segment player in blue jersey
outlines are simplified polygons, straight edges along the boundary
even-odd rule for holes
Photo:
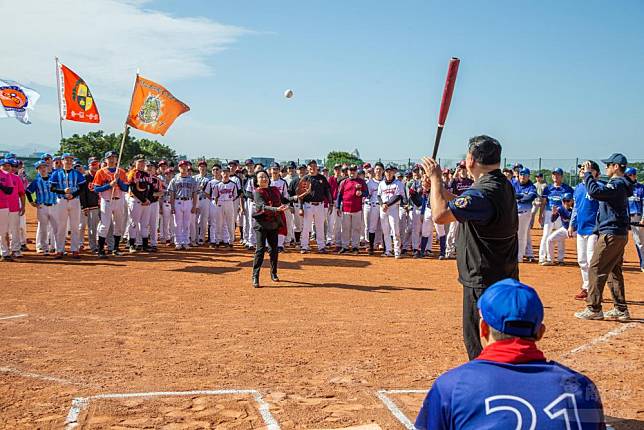
[[[562,206],[553,206],[551,220],[554,225],[559,219],[560,223],[560,227],[552,231],[547,238],[547,252],[546,256],[547,260],[541,265],[548,266],[555,265],[554,260],[554,248],[556,243],[558,243],[560,255],[558,261],[559,266],[564,264],[563,257],[565,254],[565,240],[568,235],[568,233],[574,202],[572,193],[565,193],[562,197]]]
[[[539,264],[547,263],[547,239],[551,232],[560,228],[561,224],[561,220],[552,221],[552,209],[554,206],[561,207],[563,194],[568,193],[573,194],[574,190],[568,185],[563,182],[563,171],[560,167],[552,171],[552,179],[553,183],[548,185],[543,191],[542,196],[545,202],[544,209],[544,215],[543,234],[539,251]],[[565,241],[559,241],[558,246],[558,260],[563,261]]]
[[[636,226],[632,225],[632,236],[639,258],[640,268],[643,273],[644,271],[644,224],[643,213],[644,191],[644,184],[637,182],[637,169],[630,167],[625,170],[625,176],[629,178],[633,184],[633,195],[629,199],[629,211],[631,223],[639,223],[641,226]]]
[[[556,362],[547,360],[535,343],[543,337],[545,330],[543,323],[544,311],[542,302],[534,289],[513,279],[505,279],[490,286],[478,301],[481,339],[485,347],[477,358],[440,376],[434,383],[422,406],[415,424],[417,430],[477,429],[601,430],[605,429],[603,409],[597,388],[589,378]]]
[[[55,214],[54,207],[57,203],[57,194],[52,191],[51,182],[48,171],[47,163],[42,159],[34,164],[34,166],[38,172],[35,179],[30,183],[26,189],[26,197],[30,204],[37,209],[37,215],[38,225],[36,239],[36,247],[37,253],[42,253],[47,256],[51,252],[55,252],[55,236],[52,237],[53,240],[50,248],[48,241],[48,232],[50,228],[57,232],[57,220]],[[36,196],[34,200],[32,195],[34,192]]]
[[[518,221],[518,262],[522,262],[527,249],[532,247],[530,231],[530,225],[532,218],[532,211],[533,201],[538,197],[536,188],[530,179],[531,171],[527,168],[521,168],[518,172],[518,178],[514,178],[512,182],[515,191],[517,203]],[[532,254],[528,254],[528,261],[533,262]]]
[[[585,184],[583,181],[584,173],[583,169],[580,169],[580,176],[582,180],[576,187],[574,193],[574,206],[571,220],[568,232],[568,237],[572,237],[576,235],[577,260],[581,271],[582,279],[582,284],[580,292],[574,297],[578,300],[584,300],[588,297],[589,277],[589,264],[592,258],[598,237],[598,235],[594,232],[599,203],[588,194]],[[595,162],[591,160],[591,170],[594,178],[599,178],[599,165]]]

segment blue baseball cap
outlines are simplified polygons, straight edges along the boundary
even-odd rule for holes
[[[56,156],[52,158],[52,161],[60,161],[62,159],[61,156]]]
[[[114,156],[118,156],[118,153],[115,151],[111,150],[104,153],[104,158],[108,158]]]
[[[623,154],[619,153],[613,153],[609,158],[601,160],[601,162],[608,165],[609,164],[616,164],[624,166],[628,164],[626,157]]]
[[[567,192],[562,195],[562,200],[565,201],[573,200],[573,195],[571,193]]]
[[[0,159],[0,165],[9,164],[11,164],[9,159],[3,158],[4,159]]]
[[[531,287],[511,278],[507,278],[488,287],[478,301],[477,305],[485,322],[498,331],[512,336],[523,337],[536,337],[543,321],[544,313],[543,305],[536,291]]]
[[[563,175],[564,173],[563,169],[561,168],[557,168],[553,170],[552,173],[555,174]]]
[[[69,153],[63,153],[61,156],[61,158],[65,159],[66,158],[70,158],[74,159],[76,158],[73,154]]]
[[[636,168],[632,167],[630,167],[625,170],[625,175],[636,175],[637,173],[637,172]]]
[[[15,167],[19,165],[19,164],[18,160],[11,158],[13,159],[7,159],[7,162],[13,167]]]
[[[34,168],[36,168],[36,169],[43,165],[46,165],[46,162],[44,160],[40,160],[35,163],[34,164]]]
[[[14,159],[16,158],[16,154],[15,153],[7,152],[6,154],[5,152],[4,158],[7,159]]]
[[[52,158],[52,155],[48,153],[43,153],[41,156],[41,160],[45,160],[47,158]]]
[[[530,175],[531,173],[530,169],[528,168],[522,168],[519,172],[520,175]]]

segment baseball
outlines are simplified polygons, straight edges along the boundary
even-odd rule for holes
[[[293,90],[289,89],[288,89],[284,92],[284,96],[287,98],[292,98],[294,94]]]

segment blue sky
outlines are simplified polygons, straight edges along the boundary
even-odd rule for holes
[[[157,138],[181,153],[222,157],[275,156],[280,159],[322,157],[331,150],[359,150],[364,159],[411,159],[430,153],[448,60],[452,55],[462,58],[458,80],[440,151],[442,157],[460,157],[470,136],[485,133],[500,138],[507,158],[598,158],[619,150],[631,158],[643,159],[644,89],[644,1],[489,1],[444,2],[407,0],[398,2],[350,1],[168,1],[64,0],[48,11],[48,0],[30,2],[25,12],[39,30],[32,37],[9,31],[1,50],[0,76],[33,86],[43,95],[28,127],[8,119],[0,121],[1,147],[28,152],[38,148],[56,148],[58,135],[53,69],[54,54],[82,76],[92,89],[104,121],[97,126],[64,122],[65,134],[99,129],[121,131],[134,73],[139,66],[144,77],[160,82],[191,107],[191,111],[178,119],[166,136]],[[70,9],[99,14],[101,21],[94,24],[95,38],[78,30],[82,17],[68,17]],[[295,90],[295,98],[287,101],[281,94],[287,87]],[[137,136],[155,137],[136,131]]]

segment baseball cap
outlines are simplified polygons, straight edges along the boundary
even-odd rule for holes
[[[525,167],[520,163],[516,163],[515,165],[514,163],[513,169],[522,169]]]
[[[298,166],[298,169],[306,169],[307,167],[306,165],[302,164]]]
[[[165,160],[161,160],[158,162],[158,166],[164,165],[168,165],[168,162]]]
[[[623,154],[619,153],[613,153],[609,158],[601,160],[602,163],[607,164],[616,164],[624,166],[628,164],[626,157]]]
[[[151,166],[156,168],[158,167],[158,163],[153,161],[147,161],[146,164],[147,166]]]
[[[396,170],[395,166],[394,166],[390,164],[389,164],[385,167],[385,171],[390,170]]]
[[[61,156],[62,159],[69,158],[75,159],[74,158],[76,157],[73,154],[69,153],[63,153]]]
[[[358,169],[356,165],[353,164],[351,165],[347,168],[351,171],[356,171]]]
[[[16,159],[12,158],[13,159],[7,159],[7,162],[13,167],[15,167],[19,165],[18,161]]]
[[[450,169],[448,168],[443,168],[442,173],[443,174],[448,174],[450,173]]]
[[[100,163],[100,160],[96,157],[90,157],[87,162],[88,162],[88,165],[95,163]]]
[[[567,201],[573,200],[573,195],[571,193],[567,192],[562,195],[562,200]]]
[[[632,167],[630,167],[625,170],[625,175],[636,175],[637,173],[637,172],[636,168]]]
[[[521,168],[521,170],[519,172],[520,175],[530,175],[531,173],[530,169],[528,168]]]
[[[371,169],[371,167],[372,167],[370,163],[367,162],[363,164],[362,168],[366,170],[367,169]]]
[[[317,161],[314,159],[310,160],[309,160],[307,164],[307,165],[311,165],[313,164],[317,165]]]
[[[342,168],[342,165],[338,163],[336,163],[333,167],[334,169],[338,169]]]
[[[0,165],[9,164],[11,164],[9,160],[10,159],[3,158],[1,159],[0,160]]]
[[[34,164],[34,168],[36,168],[36,169],[43,165],[46,165],[46,162],[44,160],[40,160],[35,163]]]
[[[186,165],[191,166],[191,165],[190,161],[186,160],[181,160],[178,164],[179,167],[184,166]]]
[[[61,156],[54,156],[52,159],[52,161],[58,161],[62,160]]]
[[[5,159],[14,159],[16,158],[16,154],[11,152],[6,152],[4,156]]]
[[[563,169],[561,168],[557,168],[553,170],[552,173],[555,174],[563,175],[564,173]]]
[[[345,165],[341,167],[341,170],[344,171],[348,171],[349,167]]]
[[[230,172],[230,167],[227,165],[225,165],[221,167],[222,172]],[[216,165],[212,167],[214,168],[216,166],[218,166],[219,165]]]
[[[534,176],[538,177],[542,177],[545,175],[541,172],[539,172]]]
[[[117,157],[118,155],[119,154],[115,151],[108,151],[104,153],[104,158]]]
[[[135,154],[134,161],[146,160],[144,159],[146,159],[145,155],[141,154],[137,154],[136,156]]]
[[[197,164],[199,166],[203,165],[207,166],[207,162],[204,160],[199,160]]]
[[[365,170],[364,170],[360,168],[360,169],[357,170],[357,174],[360,175],[361,175],[365,174]]]
[[[498,331],[512,336],[523,337],[535,337],[543,321],[544,313],[543,305],[537,293],[533,288],[514,279],[508,278],[495,283],[487,288],[478,301],[477,306],[481,313],[483,320],[489,325]]]
[[[280,168],[280,164],[276,162],[274,162],[270,164],[270,168],[278,168],[278,169]]]
[[[296,168],[297,166],[295,162],[293,161],[289,161],[287,165],[288,168]]]
[[[253,160],[251,159],[246,159],[244,163],[245,165],[254,164],[255,164]]]
[[[384,169],[385,166],[384,166],[382,162],[376,162],[374,165],[374,167],[380,167]]]
[[[404,175],[402,171],[397,171],[396,173],[396,177],[402,178]]]
[[[48,153],[43,153],[41,156],[41,160],[46,160],[44,159],[50,158],[51,160],[52,156],[52,155]]]

